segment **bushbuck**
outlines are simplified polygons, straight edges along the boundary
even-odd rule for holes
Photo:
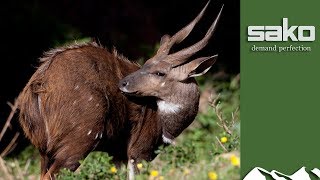
[[[203,38],[193,45],[174,53],[169,53],[172,46],[182,41],[186,38],[203,15],[208,3],[194,20],[171,37],[165,34],[161,39],[160,46],[155,55],[146,61],[142,67],[128,60],[114,50],[110,52],[94,42],[70,45],[54,49],[45,53],[44,57],[40,58],[41,64],[18,97],[20,113],[20,122],[26,136],[39,151],[41,156],[41,179],[54,179],[55,174],[62,168],[67,168],[73,171],[79,167],[79,160],[85,158],[93,149],[107,152],[113,157],[113,161],[117,164],[128,163],[129,179],[133,179],[134,173],[138,171],[136,164],[143,160],[151,161],[156,157],[155,150],[161,145],[167,145],[174,142],[175,138],[193,122],[198,111],[199,101],[199,89],[194,77],[199,76],[207,72],[216,60],[217,56],[201,57],[194,60],[188,59],[206,46],[214,31],[221,14],[222,7],[217,17]]]

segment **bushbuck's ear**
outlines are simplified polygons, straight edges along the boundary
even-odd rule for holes
[[[166,43],[170,40],[170,36],[166,34],[167,35],[162,36],[160,42],[160,46]]]
[[[216,61],[218,56],[219,55],[215,55],[210,57],[205,57],[199,58],[195,60],[190,62],[190,66],[192,71],[189,73],[188,77],[193,77],[200,76],[206,73]]]
[[[178,67],[176,68],[179,68],[179,75],[176,76],[179,81],[182,81],[188,78],[193,77],[200,76],[206,73],[211,67],[215,62],[218,56],[219,55],[213,55],[215,56],[206,57],[202,57],[194,60],[188,63]]]

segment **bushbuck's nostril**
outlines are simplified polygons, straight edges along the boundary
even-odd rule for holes
[[[124,87],[128,85],[128,82],[127,81],[123,81],[122,83],[122,87]]]

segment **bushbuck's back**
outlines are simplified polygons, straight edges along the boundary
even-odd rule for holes
[[[155,151],[159,146],[171,144],[193,121],[198,111],[199,101],[199,89],[194,77],[199,76],[207,72],[214,63],[218,56],[201,57],[194,60],[189,60],[192,56],[206,46],[216,27],[221,11],[203,38],[192,46],[170,54],[170,50],[173,45],[182,41],[186,38],[203,15],[208,3],[195,19],[173,36],[166,35],[162,37],[159,48],[155,56],[151,58],[141,67],[129,61],[115,52],[111,53],[95,43],[75,44],[67,47],[57,48],[46,53],[45,57],[41,58],[42,63],[30,80],[19,97],[20,113],[20,122],[26,135],[39,150],[41,155],[41,179],[49,179],[63,167],[74,170],[79,166],[79,161],[95,148],[108,152],[116,163],[128,162],[129,172],[129,179],[133,179],[133,172],[138,171],[136,164],[142,160],[152,161],[156,156]]]
[[[42,60],[42,64],[31,78],[19,97],[20,109],[20,121],[27,136],[36,147],[40,150],[41,154],[47,155],[49,160],[67,161],[61,164],[73,164],[75,169],[79,165],[75,163],[89,152],[96,146],[100,139],[106,136],[107,138],[115,136],[125,125],[125,120],[129,117],[127,108],[128,102],[126,98],[121,94],[117,86],[119,80],[129,73],[138,69],[138,66],[124,59],[120,59],[115,52],[113,55],[93,42],[87,44],[75,45],[50,51]]]

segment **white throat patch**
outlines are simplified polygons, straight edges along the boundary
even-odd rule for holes
[[[166,102],[162,100],[160,101],[158,101],[157,104],[160,111],[160,112],[167,113],[176,113],[180,111],[181,107],[179,104],[169,103],[171,102]]]
[[[174,140],[168,138],[164,135],[162,135],[163,142],[167,144],[175,144]]]

